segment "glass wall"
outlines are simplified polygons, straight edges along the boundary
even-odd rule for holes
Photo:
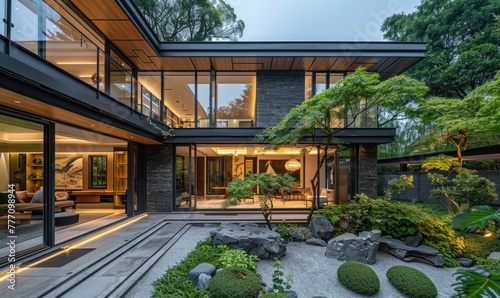
[[[195,95],[196,91],[195,86],[195,72],[165,72],[164,77],[164,122],[171,127],[175,128],[179,127],[184,128],[195,128]]]
[[[197,78],[197,123],[198,127],[210,127],[210,116],[213,109],[214,102],[212,101],[212,97],[210,91],[211,90],[210,73],[208,72],[199,72]]]
[[[195,148],[192,146],[186,145],[188,146],[177,146],[175,152],[175,191],[175,208],[189,209],[195,207],[195,194],[194,190],[196,189],[195,174],[194,170],[195,166]]]
[[[141,91],[141,98],[139,101],[142,106],[142,114],[147,116],[155,120],[160,121],[161,109],[161,81],[162,77],[160,72],[139,72],[138,76],[138,80]]]
[[[7,15],[6,14],[7,10],[6,5],[7,5],[7,1],[1,1],[0,4],[0,19],[2,20],[7,19]],[[6,31],[7,27],[6,23],[2,21],[1,23],[0,21],[0,35],[4,35],[5,36],[7,35]]]
[[[42,40],[41,31],[39,28],[39,11],[40,11],[39,4],[33,1],[12,0],[12,23],[14,26],[11,31],[11,40],[17,43],[26,49],[38,55],[38,41]],[[42,19],[41,15],[40,19]]]
[[[217,119],[217,127],[227,128],[250,127],[254,127],[256,95],[256,77],[254,73],[217,73],[217,111],[216,115]]]
[[[43,201],[47,194],[43,190],[45,178],[44,171],[46,167],[44,151],[44,125],[30,121],[0,114],[0,217],[0,237],[7,240],[7,236],[16,236],[16,256],[34,248],[45,244],[44,235],[44,206]],[[0,245],[0,263],[4,261],[9,254],[8,240]]]

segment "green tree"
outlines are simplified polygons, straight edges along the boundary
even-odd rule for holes
[[[241,98],[236,98],[233,100],[228,102],[226,106],[222,106],[218,108],[217,113],[217,118],[222,119],[246,119],[251,118],[251,114],[252,109],[251,105],[252,101],[251,98],[252,86],[251,84],[247,84],[241,95],[240,94]]]
[[[373,115],[372,111],[381,110],[391,111],[391,116],[384,115],[383,122],[377,118],[373,121],[381,126],[403,114],[411,106],[422,100],[428,90],[422,82],[403,76],[396,76],[381,82],[378,74],[370,74],[363,68],[359,68],[354,72],[347,76],[332,87],[291,109],[289,113],[277,124],[273,127],[267,129],[256,138],[261,141],[269,141],[268,149],[275,149],[286,146],[294,146],[301,142],[308,142],[325,152],[332,148],[340,145],[334,135],[358,122],[364,123],[359,119],[367,119],[366,115]],[[317,168],[316,176],[324,161],[326,153]],[[314,197],[316,188],[313,183],[313,191]]]
[[[500,0],[423,0],[415,12],[407,14],[402,13],[393,15],[384,21],[381,30],[385,32],[384,37],[390,40],[399,41],[415,41],[426,42],[427,50],[426,59],[414,66],[407,74],[412,77],[423,81],[429,86],[432,95],[448,97],[463,98],[477,87],[491,80],[499,68],[500,62],[500,31],[494,15],[500,13]]]
[[[273,209],[273,199],[282,187],[286,187],[291,188],[296,181],[293,177],[288,174],[280,175],[273,175],[269,173],[257,173],[249,176],[243,180],[239,178],[235,179],[229,183],[227,189],[228,197],[224,202],[222,207],[225,208],[237,205],[244,199],[249,198],[254,196],[254,189],[258,186],[260,194],[259,197],[261,211],[269,229],[272,230],[271,221],[271,217]]]
[[[420,119],[422,123],[428,125],[429,129],[426,135],[415,142],[416,152],[425,152],[449,149],[448,144],[456,149],[459,166],[462,167],[463,153],[470,145],[478,145],[497,144],[499,140],[500,120],[500,71],[493,80],[477,88],[467,95],[464,99],[452,98],[429,98],[421,101],[406,113],[412,116]]]
[[[245,26],[243,20],[238,20],[233,8],[222,0],[133,0],[153,30],[162,41],[198,41],[229,40],[233,41],[242,36]]]

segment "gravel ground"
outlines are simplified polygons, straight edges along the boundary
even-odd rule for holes
[[[282,258],[284,275],[292,275],[292,289],[297,293],[299,298],[309,298],[314,296],[337,297],[347,298],[354,297],[366,297],[357,294],[345,288],[338,280],[336,276],[337,269],[344,262],[325,257],[326,247],[311,246],[300,242],[293,242],[287,244],[287,254]],[[388,254],[380,252],[377,255],[377,262],[369,267],[374,269],[380,279],[380,290],[378,294],[369,297],[387,298],[405,297],[391,285],[385,275],[388,269],[395,265],[407,265],[422,271],[433,281],[437,288],[439,298],[450,297],[454,292],[451,286],[455,281],[453,275],[458,268],[437,268],[429,265],[418,263],[406,263]],[[175,265],[186,256],[188,252],[192,250],[198,241],[205,239],[215,227],[213,226],[206,227],[192,226],[157,263],[134,287],[125,297],[149,297],[153,289],[153,281],[161,277],[167,268]],[[272,276],[274,260],[262,260],[258,262],[257,271],[268,286],[272,286]]]

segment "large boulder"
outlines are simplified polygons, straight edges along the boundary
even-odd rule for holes
[[[376,261],[376,255],[379,248],[379,241],[381,237],[381,230],[374,230],[369,232],[361,232],[359,236],[349,233],[335,237],[329,241],[325,254],[327,257],[334,258],[341,261],[357,261],[368,264],[374,264]]]
[[[315,237],[324,240],[325,242],[329,240],[332,236],[334,231],[334,228],[330,222],[323,216],[313,216],[311,222],[311,231],[314,236]]]
[[[404,261],[409,262],[418,262],[433,265],[437,267],[442,267],[444,264],[444,258],[442,254],[437,250],[431,247],[425,245],[421,245],[417,247],[409,246],[400,240],[396,239],[382,237],[380,240],[379,250],[390,254]]]
[[[231,248],[244,250],[247,254],[255,255],[260,259],[268,259],[281,258],[286,252],[286,241],[277,233],[266,228],[261,228],[254,224],[223,223],[219,229],[211,232],[212,243],[215,245],[226,245]]]
[[[188,273],[188,280],[195,282],[197,282],[199,277],[201,274],[205,274],[213,277],[216,271],[216,267],[214,265],[207,263],[200,263]]]

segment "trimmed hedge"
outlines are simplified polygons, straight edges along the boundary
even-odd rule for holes
[[[437,297],[437,290],[434,284],[425,274],[418,270],[414,268],[401,265],[397,265],[399,266],[394,266],[389,269],[386,274],[387,277],[393,286],[410,298],[433,298]]]
[[[359,294],[368,296],[375,294],[379,291],[380,286],[380,282],[378,277],[373,269],[367,265],[363,263],[355,261],[347,261],[338,268],[337,273],[338,278],[341,283],[347,288]]]
[[[235,267],[229,267],[216,274],[210,282],[206,290],[208,293],[210,298],[251,298],[256,297],[261,289],[261,280],[259,276],[246,268],[234,266]]]

